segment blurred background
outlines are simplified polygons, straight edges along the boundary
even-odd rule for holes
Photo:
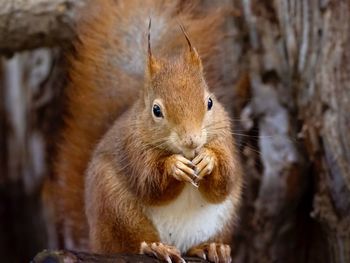
[[[221,47],[224,54],[222,82],[226,90],[225,94],[217,94],[232,115],[235,134],[244,169],[245,183],[243,204],[233,246],[234,262],[250,263],[279,262],[326,263],[333,262],[350,263],[350,25],[350,2],[345,0],[289,0],[281,1],[259,0],[225,0],[217,1],[201,0],[201,7],[229,5],[232,10],[226,24],[226,37]],[[67,65],[64,54],[69,53],[74,36],[75,23],[79,17],[79,9],[85,5],[85,0],[0,0],[0,223],[0,262],[27,262],[37,253],[45,248],[59,248],[52,225],[46,217],[49,208],[44,205],[41,194],[44,181],[52,177],[52,166],[64,112],[64,91],[67,80]]]

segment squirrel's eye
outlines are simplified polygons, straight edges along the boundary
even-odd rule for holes
[[[154,104],[153,107],[153,112],[154,116],[158,118],[162,118],[163,116],[160,106],[156,104]]]
[[[208,101],[208,106],[207,104],[208,110],[212,110],[211,109],[213,105],[213,102],[211,98],[209,98]]]

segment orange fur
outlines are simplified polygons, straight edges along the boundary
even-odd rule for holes
[[[49,184],[57,203],[56,212],[64,236],[69,236],[69,242],[64,243],[67,248],[88,249],[88,239],[92,250],[99,252],[138,252],[142,241],[156,242],[160,239],[155,227],[143,212],[145,206],[163,205],[173,201],[179,194],[186,183],[171,176],[176,161],[172,154],[180,154],[205,127],[207,133],[201,149],[207,149],[215,160],[215,169],[201,180],[199,190],[209,202],[219,203],[229,196],[239,203],[241,190],[241,176],[239,164],[236,158],[228,115],[212,94],[215,107],[210,118],[206,117],[206,100],[209,95],[208,86],[213,92],[219,85],[220,71],[215,67],[218,63],[216,46],[220,45],[224,12],[210,9],[206,14],[195,10],[195,6],[181,1],[160,1],[144,0],[140,8],[140,1],[93,0],[89,5],[78,28],[79,41],[76,45],[77,55],[71,58],[70,83],[68,90],[68,115],[55,167],[56,182]],[[161,98],[166,108],[166,124],[157,124],[151,115],[153,99]],[[150,16],[152,20],[151,40],[155,66],[151,71],[147,66],[147,25]],[[179,21],[184,24],[194,46],[198,51],[199,57],[193,56],[178,25]],[[177,140],[181,145],[175,145],[167,141],[170,133],[175,131],[178,136]],[[230,236],[233,228],[229,224],[222,235]],[[232,221],[236,214],[236,210],[232,212]]]

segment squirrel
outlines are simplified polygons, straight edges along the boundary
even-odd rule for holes
[[[76,54],[70,57],[70,83],[67,89],[68,111],[55,165],[55,182],[50,185],[56,205],[57,223],[64,237],[64,247],[71,249],[82,249],[100,253],[144,253],[169,262],[183,262],[182,255],[198,256],[213,262],[231,262],[230,245],[241,197],[242,187],[242,174],[232,135],[229,115],[214,94],[219,82],[221,72],[216,48],[223,39],[222,28],[225,16],[223,9],[212,9],[200,10],[194,1],[173,1],[149,0],[141,1],[91,0],[78,25],[78,40],[75,44]]]

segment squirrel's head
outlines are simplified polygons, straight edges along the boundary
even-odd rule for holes
[[[149,43],[148,62],[145,77],[145,86],[143,92],[143,96],[145,105],[144,118],[146,124],[149,141],[154,147],[159,147],[164,148],[174,153],[179,153],[188,158],[193,158],[198,150],[208,141],[208,128],[213,121],[218,107],[220,107],[215,98],[209,91],[204,76],[201,60],[196,50],[192,45],[184,30],[183,31],[189,47],[177,58],[170,60],[163,60],[153,57]]]

